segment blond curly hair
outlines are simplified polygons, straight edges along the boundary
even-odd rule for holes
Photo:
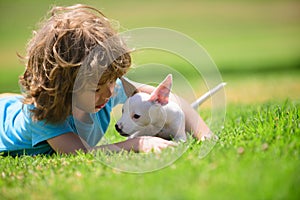
[[[24,98],[23,103],[35,105],[31,111],[33,120],[44,120],[48,123],[59,123],[64,121],[72,112],[72,96],[74,84],[80,67],[87,68],[92,73],[91,68],[105,67],[105,70],[101,72],[101,77],[100,82],[105,82],[109,80],[118,78],[125,74],[131,64],[131,58],[128,49],[111,25],[108,19],[98,10],[92,7],[84,5],[77,5],[68,7],[55,7],[50,11],[51,17],[44,22],[39,30],[35,32],[33,37],[28,43],[25,60],[26,62],[26,70],[19,80],[21,86],[24,93]],[[86,62],[93,62],[94,64],[90,64]],[[97,58],[97,62],[95,63],[95,58]]]

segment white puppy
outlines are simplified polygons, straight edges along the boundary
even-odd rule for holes
[[[172,85],[172,75],[168,75],[155,89],[151,94],[141,92],[137,92],[136,88],[126,79],[122,78],[122,80],[127,96],[129,97],[123,106],[122,112],[122,116],[115,125],[116,130],[120,133],[120,135],[132,138],[139,136],[155,136],[167,139],[172,139],[176,141],[186,141],[185,121],[185,117],[183,112],[179,105],[172,101],[169,101],[169,97]],[[209,91],[209,95],[205,94],[194,103],[191,105],[195,108],[197,107],[211,95],[221,88],[219,84],[218,88],[214,88],[215,91]],[[129,90],[128,87],[132,87]],[[206,95],[206,98],[202,98]]]

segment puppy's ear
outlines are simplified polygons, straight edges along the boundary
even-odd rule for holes
[[[138,93],[138,89],[134,86],[134,84],[130,82],[130,80],[124,77],[121,77],[122,84],[124,88],[125,93],[128,98],[134,95],[134,94]]]
[[[149,101],[157,102],[158,103],[162,105],[166,105],[169,101],[169,96],[171,91],[172,83],[172,76],[170,73],[155,89],[151,94],[150,97]]]

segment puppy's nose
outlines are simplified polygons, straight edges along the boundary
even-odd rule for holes
[[[115,124],[115,129],[120,133],[122,133],[122,129],[120,128],[119,128],[118,124]]]

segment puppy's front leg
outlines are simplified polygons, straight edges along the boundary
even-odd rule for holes
[[[174,124],[174,130],[173,130],[174,132],[172,133],[176,134],[174,136],[174,140],[177,141],[181,141],[185,142],[187,138],[186,136],[185,127],[185,121],[183,120],[181,120],[180,123],[178,123]]]
[[[177,132],[175,136],[174,135],[174,140],[177,141],[181,141],[185,142],[187,140],[186,133],[183,127],[183,130],[177,130]]]
[[[175,141],[180,141],[185,142],[187,138],[186,137],[185,131],[182,135],[182,133],[180,134],[178,134],[178,132],[174,138]]]

